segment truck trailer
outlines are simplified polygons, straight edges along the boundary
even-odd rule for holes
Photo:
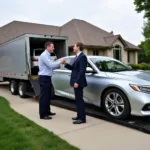
[[[37,63],[38,61],[37,56],[35,60],[34,58],[35,50],[39,49],[44,51],[44,44],[48,41],[50,41],[54,43],[55,47],[55,53],[58,59],[60,58],[68,55],[68,47],[67,42],[68,38],[63,36],[45,35],[25,34],[23,35],[15,38],[11,40],[0,45],[0,82],[4,82],[8,81],[9,83],[9,89],[12,94],[15,95],[19,94],[20,98],[24,98],[28,96],[39,96],[40,92],[40,88],[38,80],[38,73],[39,69],[38,66],[32,65]],[[55,92],[53,90],[53,88],[51,92]]]

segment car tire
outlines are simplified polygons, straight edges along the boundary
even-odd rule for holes
[[[15,80],[11,80],[9,84],[9,89],[12,95],[17,95],[18,93],[18,82]]]
[[[27,94],[28,90],[28,84],[25,82],[20,82],[18,88],[18,92],[20,97],[23,98],[27,98],[26,92]]]
[[[104,109],[107,113],[107,114],[116,119],[125,119],[129,117],[131,109],[130,111],[130,105],[128,99],[124,93],[120,90],[115,88],[112,88],[105,92],[104,96],[103,97],[103,105]]]

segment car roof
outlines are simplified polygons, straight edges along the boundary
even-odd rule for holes
[[[88,59],[97,58],[108,60],[115,60],[115,59],[110,57],[104,56],[96,56],[88,55],[87,57]],[[76,56],[74,55],[70,56],[66,56],[65,58],[72,58]]]

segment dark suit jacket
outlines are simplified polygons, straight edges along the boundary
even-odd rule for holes
[[[79,87],[83,87],[83,88],[87,86],[86,76],[85,76],[87,64],[87,58],[84,54],[84,52],[83,54],[82,51],[76,60],[72,65],[70,64],[66,64],[65,67],[70,70],[72,70],[70,82],[70,84],[73,88],[74,84],[75,83],[79,84]]]

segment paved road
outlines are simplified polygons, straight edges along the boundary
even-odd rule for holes
[[[12,108],[19,113],[23,115],[29,119],[33,121],[39,125],[53,132],[57,135],[69,142],[69,143],[78,147],[82,150],[137,150],[150,150],[150,135],[131,129],[118,125],[98,119],[91,117],[87,117],[87,123],[82,125],[73,125],[71,119],[71,117],[75,116],[75,112],[70,111],[56,107],[52,107],[52,111],[57,113],[57,114],[53,119],[48,121],[42,120],[39,119],[38,112],[38,103],[34,100],[31,98],[26,99],[22,99],[18,96],[15,96],[11,95],[8,89],[8,84],[6,83],[0,83],[0,96],[6,97],[5,98],[9,101]]]

